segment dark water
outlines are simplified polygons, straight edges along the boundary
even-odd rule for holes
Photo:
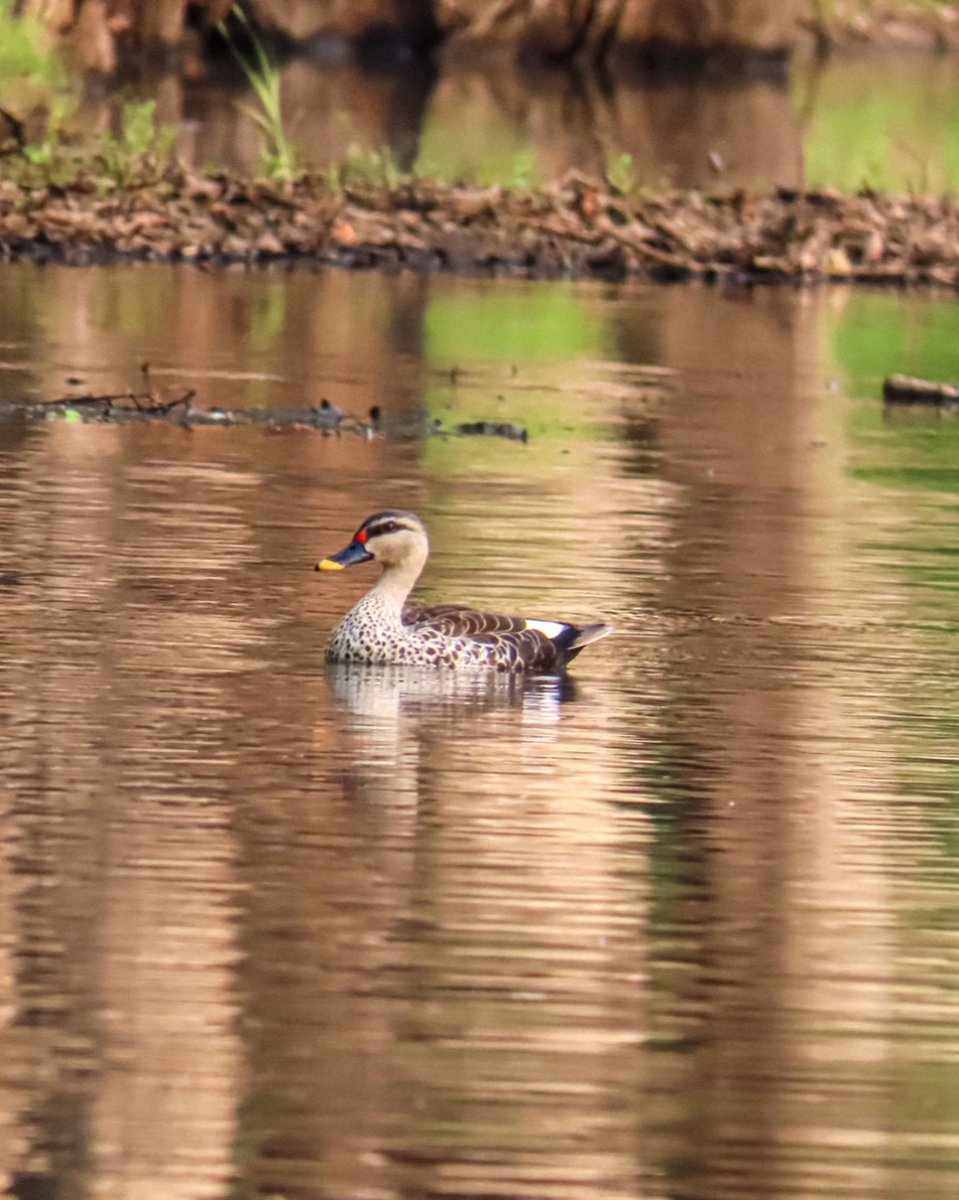
[[[877,395],[887,369],[949,375],[959,318],[951,300],[874,293],[615,288],[333,274],[5,268],[0,272],[0,396],[39,398],[132,386],[145,359],[162,386],[197,388],[201,404],[334,403],[453,419],[497,418],[528,424],[528,445],[494,439],[395,440],[239,429],[8,423],[0,432],[0,1186],[15,1197],[613,1198],[948,1200],[959,1189],[959,646],[958,419],[884,414]],[[613,620],[616,636],[585,651],[566,684],[326,669],[322,649],[334,621],[371,580],[366,568],[327,578],[311,570],[369,512],[389,504],[415,508],[430,526],[434,551],[422,594],[539,614]]]

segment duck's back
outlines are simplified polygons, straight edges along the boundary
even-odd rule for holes
[[[463,605],[432,605],[408,604],[403,610],[403,624],[415,632],[439,634],[452,640],[477,643],[490,665],[502,670],[560,670],[586,645],[610,634],[611,627],[599,623],[586,626],[578,626],[565,622],[534,619],[487,612]]]

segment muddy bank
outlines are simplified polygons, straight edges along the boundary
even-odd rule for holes
[[[189,262],[205,267],[279,262],[385,269],[406,268],[547,278],[578,277],[814,282],[825,279],[956,287],[959,277],[959,208],[949,199],[779,191],[768,195],[661,192],[624,195],[600,182],[576,177],[537,192],[498,188],[442,187],[422,182],[387,187],[363,184],[331,188],[318,178],[284,186],[171,170],[147,186],[124,186],[92,176],[54,187],[0,180],[0,258],[74,264],[143,261]]]

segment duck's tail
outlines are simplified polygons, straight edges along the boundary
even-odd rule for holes
[[[614,630],[613,626],[603,623],[593,623],[588,625],[569,627],[564,637],[556,639],[557,643],[562,645],[565,661],[571,660],[586,646],[610,635]]]
[[[608,636],[614,631],[614,626],[603,623],[594,623],[576,628],[575,635],[570,644],[570,649],[580,649],[592,643]]]

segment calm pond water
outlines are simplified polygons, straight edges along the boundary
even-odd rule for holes
[[[8,421],[0,429],[0,1187],[23,1200],[36,1197],[601,1200],[952,1199],[959,1185],[959,417],[883,414],[878,385],[890,369],[954,376],[959,314],[953,299],[837,290],[736,292],[280,272],[207,274],[186,269],[42,270],[27,265],[0,269],[0,398],[38,398],[135,386],[144,359],[162,386],[196,388],[202,405],[336,403],[351,410],[524,422],[531,439],[336,437],[305,431]],[[539,614],[613,620],[616,636],[583,652],[568,680],[493,681],[325,668],[322,647],[336,619],[372,579],[366,567],[328,578],[311,570],[373,509],[411,506],[429,523],[434,547],[422,594]]]

